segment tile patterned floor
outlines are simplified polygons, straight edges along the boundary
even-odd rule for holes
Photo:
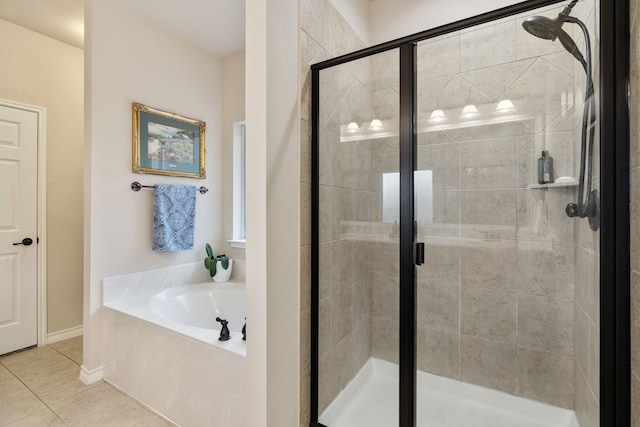
[[[77,337],[42,347],[34,348],[6,356],[0,357],[0,426],[19,426],[24,427],[39,426],[103,426],[126,427],[166,427],[170,425],[129,397],[102,381],[86,386],[79,379],[80,366],[82,362],[82,337]]]

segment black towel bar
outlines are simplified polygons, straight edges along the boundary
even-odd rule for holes
[[[138,182],[136,181],[131,183],[131,189],[136,192],[141,190],[143,188],[155,188],[155,186],[152,186],[142,185]],[[197,191],[201,194],[204,194],[208,192],[208,188],[202,186],[198,188],[197,187]]]

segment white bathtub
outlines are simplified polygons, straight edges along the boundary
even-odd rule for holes
[[[241,330],[245,320],[245,284],[236,282],[216,283],[209,282],[173,287],[166,284],[142,295],[123,295],[110,291],[108,286],[119,284],[121,279],[110,282],[107,278],[103,282],[105,288],[103,308],[103,348],[105,380],[132,396],[179,426],[231,426],[244,424],[246,372],[245,343],[242,339]],[[220,325],[214,320],[217,316],[228,320],[232,338],[228,341],[218,341]],[[133,287],[146,288],[136,280]]]
[[[220,330],[220,324],[216,320],[216,316],[228,321],[228,327],[230,331],[241,332],[245,319],[245,288],[236,283],[232,284],[211,282],[193,285],[186,285],[168,289],[152,296],[149,301],[149,305],[152,311],[160,316],[177,323],[198,328]]]
[[[237,282],[226,282],[222,283],[207,282],[195,284],[179,286],[166,289],[153,294],[147,294],[106,303],[103,306],[146,321],[183,335],[241,355],[246,355],[246,346],[242,338],[241,330],[245,323],[245,284]],[[216,316],[229,321],[228,327],[231,333],[231,339],[227,341],[219,341],[220,329],[220,323],[216,322]]]

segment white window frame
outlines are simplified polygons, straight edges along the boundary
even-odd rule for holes
[[[233,128],[233,220],[232,239],[228,241],[232,248],[245,248],[246,240],[246,123],[243,121],[234,123]]]

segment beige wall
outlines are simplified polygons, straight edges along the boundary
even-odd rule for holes
[[[245,52],[240,52],[223,59],[223,146],[223,160],[224,173],[222,185],[224,194],[224,228],[223,239],[228,240],[232,238],[233,230],[233,166],[234,162],[233,153],[233,124],[245,120]],[[239,259],[245,259],[245,250],[240,248],[233,248],[227,243],[224,250],[229,257]]]
[[[47,171],[47,238],[43,243],[47,245],[47,334],[58,332],[82,325],[82,311],[83,195],[83,51],[79,49],[15,25],[0,19],[0,55],[3,59],[3,65],[0,69],[0,98],[45,107],[47,111],[46,135]]]
[[[632,427],[640,427],[640,42],[640,0],[632,0],[630,17],[631,31],[631,112],[630,116],[631,122],[630,170],[631,202],[631,314],[632,354]]]
[[[248,0],[247,4],[246,75],[247,171],[247,317],[254,326],[253,338],[247,342],[248,384],[247,407],[251,409],[247,426],[294,426],[298,420],[298,403],[299,295],[299,270],[298,266],[300,233],[299,160],[299,101],[297,81],[298,75],[298,0]]]
[[[86,22],[85,57],[86,86],[85,239],[85,332],[83,373],[87,376],[102,367],[101,280],[106,277],[199,261],[203,258],[205,242],[210,242],[216,251],[227,246],[223,234],[223,117],[222,60],[151,24],[112,0],[88,0],[85,6]],[[206,180],[131,173],[131,143],[132,102],[139,102],[149,106],[206,122]],[[130,188],[131,181],[139,181],[145,185],[164,183],[203,185],[211,190],[205,195],[198,194],[194,249],[190,251],[160,253],[151,251],[153,194],[149,189],[134,193]]]

